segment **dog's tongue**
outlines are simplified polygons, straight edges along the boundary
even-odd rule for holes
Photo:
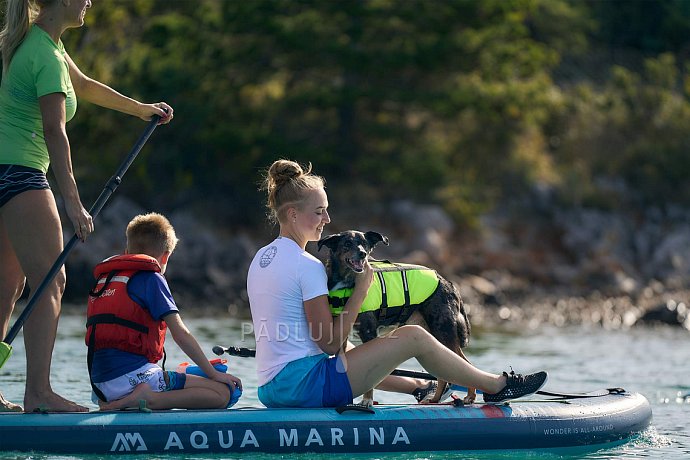
[[[351,262],[352,266],[355,271],[359,272],[363,271],[364,261],[362,260],[352,260]]]

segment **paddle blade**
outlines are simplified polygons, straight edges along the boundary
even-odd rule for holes
[[[12,346],[4,342],[0,342],[0,367],[1,369],[9,358],[12,352]]]

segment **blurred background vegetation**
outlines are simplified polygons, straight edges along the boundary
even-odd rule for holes
[[[690,206],[690,40],[690,2],[685,0],[351,0],[329,1],[268,0],[98,0],[88,12],[85,26],[62,35],[68,52],[84,72],[141,101],[166,101],[175,108],[175,122],[158,130],[131,169],[119,192],[162,212],[185,206],[228,228],[255,227],[264,220],[263,195],[256,190],[262,170],[279,157],[314,163],[315,172],[327,178],[332,203],[357,205],[403,197],[442,205],[461,227],[471,229],[483,213],[504,202],[524,200],[546,191],[561,205],[630,210],[646,207]],[[79,184],[85,203],[91,203],[145,126],[142,121],[84,103],[68,127]]]

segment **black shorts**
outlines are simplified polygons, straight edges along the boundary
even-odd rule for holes
[[[37,190],[50,189],[45,173],[40,170],[24,166],[14,165],[0,164],[0,207],[4,206],[10,199],[23,192],[30,190]]]

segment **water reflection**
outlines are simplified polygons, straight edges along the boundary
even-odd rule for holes
[[[634,441],[603,451],[580,453],[572,457],[564,454],[532,453],[508,453],[505,458],[649,458],[686,459],[690,453],[690,387],[687,376],[689,354],[687,344],[690,337],[685,330],[666,327],[651,329],[640,328],[627,331],[611,331],[595,327],[565,328],[546,327],[523,332],[476,331],[467,352],[471,360],[481,368],[499,372],[511,366],[520,373],[538,369],[547,369],[551,375],[546,390],[569,392],[589,391],[616,386],[644,394],[653,406],[654,427]],[[84,339],[84,317],[68,313],[61,318],[53,361],[52,380],[54,388],[62,395],[96,409],[90,398]],[[214,345],[255,348],[253,337],[246,334],[248,320],[237,320],[223,314],[210,314],[204,317],[185,317],[185,321],[210,359],[215,357],[211,351]],[[21,334],[14,343],[14,354],[0,371],[0,388],[8,399],[20,402],[23,395],[24,369],[25,363],[23,339]],[[230,357],[225,355],[231,372],[243,379],[244,393],[237,407],[257,405],[255,361],[251,358]],[[168,336],[166,368],[172,369],[188,359]],[[413,403],[412,396],[377,391],[374,398],[383,403]],[[417,453],[394,458],[458,458],[451,454],[430,454],[422,456]],[[399,367],[422,370],[415,361],[409,361]],[[497,453],[465,457],[483,459],[496,458]],[[310,456],[310,460],[325,459],[332,460],[335,456]],[[15,458],[40,458],[19,455]]]

